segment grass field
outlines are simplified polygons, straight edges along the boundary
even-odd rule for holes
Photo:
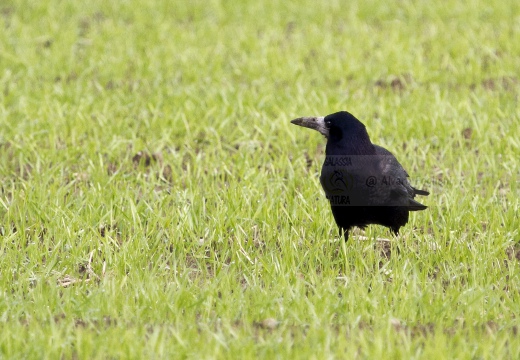
[[[0,8],[0,358],[84,359],[209,358],[231,359],[264,358],[477,359],[520,359],[520,180],[520,3],[516,1],[296,1],[108,1],[2,0]],[[355,233],[348,243],[341,241],[318,179],[326,141],[320,134],[291,125],[291,118],[326,114],[346,109],[364,121],[373,141],[392,150],[411,175],[411,183],[432,193],[423,201],[430,209],[414,214],[397,239],[379,225]]]

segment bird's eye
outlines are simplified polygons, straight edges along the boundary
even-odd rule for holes
[[[330,120],[326,120],[325,123],[325,124],[328,128],[329,126],[330,128],[331,122]]]

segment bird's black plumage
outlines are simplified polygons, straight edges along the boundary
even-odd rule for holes
[[[350,113],[343,111],[321,117],[305,117],[292,120],[293,124],[317,130],[327,138],[326,155],[321,172],[320,181],[330,203],[334,218],[340,230],[347,241],[350,228],[355,226],[363,228],[370,224],[379,224],[389,228],[397,235],[400,227],[405,225],[408,221],[410,211],[425,210],[426,206],[413,199],[417,195],[429,195],[428,191],[415,189],[408,181],[408,174],[392,153],[384,148],[372,143],[364,125]]]

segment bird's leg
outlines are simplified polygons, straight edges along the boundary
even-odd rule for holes
[[[391,230],[392,234],[397,238],[399,234],[399,231],[400,227],[392,227]],[[396,245],[397,255],[400,255],[401,251],[400,249],[399,242],[396,242]]]
[[[349,234],[349,230],[348,228],[344,228],[340,227],[339,232],[340,232],[340,236],[343,235],[345,243],[346,242],[348,241]]]

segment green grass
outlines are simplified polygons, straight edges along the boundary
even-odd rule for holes
[[[263,2],[243,1],[6,1],[0,2],[0,358],[196,358],[352,358],[491,359],[520,357],[520,261],[519,204],[520,112],[519,108],[520,4],[514,1],[337,1]],[[357,232],[346,245],[339,236],[318,180],[325,140],[317,133],[291,125],[289,120],[298,116],[323,115],[340,110],[349,110],[366,124],[373,141],[395,152],[417,187],[429,189],[428,210],[416,214],[387,249],[375,239],[391,236],[385,227],[369,227],[361,241]]]

